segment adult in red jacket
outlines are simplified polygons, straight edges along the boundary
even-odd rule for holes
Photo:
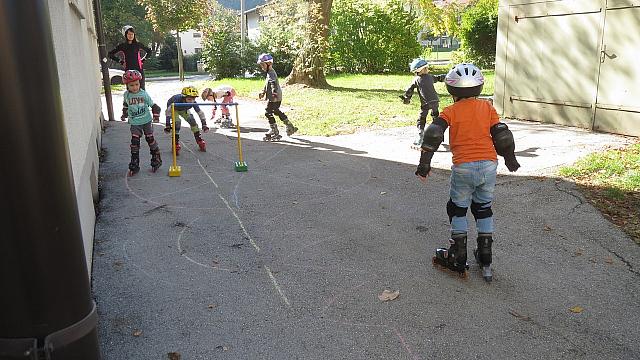
[[[124,70],[138,70],[142,75],[142,80],[140,80],[140,85],[143,90],[145,87],[143,65],[144,59],[151,54],[151,49],[136,40],[134,27],[130,25],[125,25],[122,29],[122,33],[125,38],[125,42],[121,43],[111,50],[108,54],[111,59],[118,62],[123,66]],[[140,55],[141,49],[145,52],[144,56]],[[119,58],[116,54],[121,54]]]

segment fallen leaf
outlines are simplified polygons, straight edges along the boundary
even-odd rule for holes
[[[134,331],[132,335],[136,337],[138,337],[142,335],[143,333],[143,331],[141,330],[138,329],[134,330]]]
[[[579,256],[583,255],[583,249],[577,249],[575,253],[575,256]]]
[[[214,266],[220,264],[218,261],[219,260],[211,260],[211,262]]]
[[[385,290],[379,295],[378,296],[379,300],[384,301],[382,302],[390,301],[394,300],[399,297],[399,290],[397,290],[394,292],[393,292],[389,290]]]
[[[585,309],[580,306],[574,306],[570,308],[569,307],[569,311],[571,311],[573,313],[582,313],[584,310]]]
[[[609,256],[605,258],[605,262],[608,264],[613,264],[613,260],[612,257]]]
[[[379,193],[381,194],[379,195],[384,195],[388,192],[383,191]]]
[[[549,225],[545,225],[544,228],[545,231],[551,231],[552,229]]]
[[[593,263],[597,263],[597,259],[594,257],[592,257],[588,260]]]
[[[177,352],[169,352],[167,355],[169,360],[180,360],[181,358],[181,354]]]
[[[218,305],[214,304],[209,304],[208,307],[210,309],[212,309],[216,307]]]
[[[291,202],[294,204],[298,204],[298,202],[296,201]]]
[[[216,349],[219,350],[223,351],[227,351],[230,349],[226,346],[218,345],[220,346],[216,346]]]
[[[521,320],[526,321],[532,321],[532,319],[528,316],[520,314],[514,310],[509,310],[509,314],[510,314],[515,317]]]

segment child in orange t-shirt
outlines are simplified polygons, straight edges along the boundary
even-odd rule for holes
[[[491,247],[493,240],[493,214],[491,208],[496,180],[497,162],[497,155],[503,156],[508,170],[514,172],[520,167],[514,155],[515,146],[512,133],[505,124],[500,122],[497,112],[488,101],[477,99],[482,90],[484,78],[479,68],[471,64],[462,63],[455,66],[446,76],[445,81],[448,91],[454,99],[454,104],[445,108],[425,131],[422,146],[422,153],[416,173],[424,183],[429,174],[431,159],[443,140],[445,130],[449,127],[449,139],[453,160],[451,176],[450,199],[447,204],[447,211],[451,225],[450,248],[438,248],[434,257],[434,262],[464,275],[467,268],[467,239],[468,225],[466,216],[467,208],[471,206],[471,211],[476,221],[476,227],[478,232],[477,247],[474,254],[483,271],[483,276],[486,281],[492,281],[491,263],[492,259]]]

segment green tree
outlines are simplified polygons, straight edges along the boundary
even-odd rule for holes
[[[421,26],[417,23],[415,15],[404,9],[403,1],[395,0],[375,3],[368,0],[336,0],[331,23],[331,35],[329,36],[330,50],[327,66],[342,71],[371,73],[389,71],[404,71],[411,59],[421,55],[421,46],[416,40],[418,31]]]
[[[165,33],[175,31],[177,36],[178,61],[180,80],[184,81],[184,68],[179,33],[191,29],[199,29],[201,25],[209,14],[212,9],[208,0],[139,0],[137,1],[146,8],[146,17],[151,23],[155,31]]]
[[[113,48],[125,40],[121,30],[124,25],[131,25],[135,27],[136,31],[136,37],[141,43],[148,44],[155,53],[162,42],[162,35],[154,32],[151,23],[145,19],[145,8],[134,1],[128,0],[101,0],[101,6],[105,39],[105,43],[107,51]]]
[[[240,26],[239,24],[240,20],[236,13],[217,4],[212,4],[212,15],[207,19],[203,28],[204,33],[202,58],[209,73],[218,79],[228,77],[232,77],[241,74],[243,69],[240,52],[240,48],[241,36],[239,32]]]
[[[289,74],[292,69],[294,60],[305,41],[304,23],[306,25],[308,9],[308,2],[304,0],[278,0],[277,3],[268,4],[261,9],[261,15],[266,19],[260,23],[260,34],[256,42],[256,46],[260,53],[269,53],[275,58],[274,68],[278,74]],[[254,66],[256,57],[253,60]]]
[[[460,35],[462,42],[462,48],[466,61],[472,62],[476,65],[483,68],[492,68],[495,63],[496,44],[497,38],[498,8],[498,0],[478,0],[464,12],[460,29]]]
[[[466,6],[462,2],[456,1],[451,1],[444,4],[436,6],[432,0],[413,0],[419,4],[422,23],[423,22],[430,32],[437,36],[446,35],[457,38],[459,36],[460,24],[460,18]]]

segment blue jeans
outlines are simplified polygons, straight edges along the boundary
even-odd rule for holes
[[[457,206],[463,208],[468,208],[472,202],[482,205],[482,209],[491,208],[496,180],[497,161],[484,160],[453,165],[450,180],[450,197],[452,202]],[[467,233],[468,229],[467,217],[453,216],[451,222],[451,230],[452,234]],[[493,221],[493,217],[490,216],[476,221],[476,226],[478,233],[493,233],[494,228]]]

